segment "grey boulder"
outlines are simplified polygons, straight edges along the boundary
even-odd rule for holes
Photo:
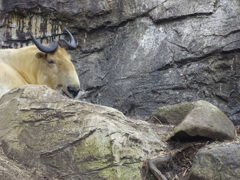
[[[169,124],[176,125],[171,136],[171,139],[178,139],[185,140],[194,138],[198,137],[203,138],[207,138],[215,140],[233,139],[235,135],[235,128],[231,120],[218,108],[210,103],[206,101],[201,100],[196,102],[186,102],[178,104],[166,106],[161,108],[156,112],[152,115],[149,121],[157,122],[158,121],[165,124]]]
[[[12,90],[0,99],[0,141],[3,152],[7,157],[28,167],[36,168],[50,175],[54,178],[60,177],[64,179],[85,179],[89,180],[94,179],[125,179],[132,180],[141,179],[140,168],[145,160],[150,157],[155,155],[164,150],[167,146],[161,139],[160,135],[154,132],[150,124],[143,121],[134,121],[127,118],[120,112],[115,109],[69,99],[52,90],[45,86],[32,85],[28,85]]]
[[[221,180],[219,179],[226,180],[239,180],[240,178],[240,145],[238,140],[238,143],[226,143],[211,145],[205,147],[199,150],[196,155],[193,162],[193,166],[191,170],[189,180],[201,180]]]

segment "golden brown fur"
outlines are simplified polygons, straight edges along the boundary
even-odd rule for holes
[[[42,52],[38,50],[36,46],[29,46],[24,48],[16,49],[6,49],[0,50],[0,83],[10,88],[17,87],[26,84],[39,84],[46,85],[70,97],[76,96],[69,91],[69,87],[79,89],[80,85],[78,77],[74,66],[71,61],[71,57],[67,51],[59,46],[55,52],[47,54]]]

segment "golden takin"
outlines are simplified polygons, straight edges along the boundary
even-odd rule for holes
[[[71,33],[65,28],[70,38],[70,42],[69,42],[61,38],[58,42],[54,41],[49,45],[44,45],[37,41],[30,31],[29,33],[35,45],[25,47],[18,49],[0,49],[0,84],[5,86],[9,88],[12,88],[27,84],[33,84],[46,85],[62,94],[72,98],[76,97],[80,89],[80,84],[78,76],[74,66],[71,60],[71,57],[67,50],[76,49],[77,45]]]

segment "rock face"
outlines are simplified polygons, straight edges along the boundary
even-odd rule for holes
[[[114,1],[110,0],[92,1],[85,0],[80,2],[75,0],[64,1],[60,0],[50,2],[45,0],[10,1],[0,0],[0,44],[1,48],[23,46],[30,43],[29,37],[26,33],[29,29],[44,42],[61,37],[63,27],[67,27],[71,30],[78,41],[79,45],[77,52],[72,52],[79,75],[82,87],[86,92],[85,99],[90,102],[102,104],[116,108],[129,115],[138,115],[143,116],[148,115],[158,108],[167,105],[187,101],[195,101],[201,99],[209,101],[225,112],[235,124],[240,124],[239,102],[240,56],[239,50],[240,46],[240,6],[238,0],[199,0],[193,1],[189,0],[179,1],[170,0],[166,1],[162,0],[122,0]]]
[[[95,179],[126,179],[131,180],[140,179],[140,168],[146,159],[157,154],[167,148],[166,144],[160,140],[163,135],[154,132],[150,124],[143,121],[133,121],[128,119],[120,112],[114,109],[97,105],[71,100],[44,86],[34,86],[28,85],[11,91],[3,96],[0,100],[0,120],[1,124],[0,131],[0,138],[2,151],[7,157],[28,167],[35,168],[39,171],[45,172],[45,177],[68,179],[84,179],[88,180]],[[0,160],[0,179],[4,179],[7,171],[1,170],[1,158]],[[160,130],[161,134],[164,131]]]
[[[240,179],[240,164],[239,166],[240,158],[240,153],[239,149],[240,147],[239,143],[237,144],[233,144],[225,143],[227,144],[215,145],[211,145],[206,147],[202,149],[196,154],[191,171],[189,179],[192,180],[200,179],[204,180],[213,179],[227,179],[236,180]]]

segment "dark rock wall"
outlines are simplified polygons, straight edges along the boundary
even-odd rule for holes
[[[198,0],[194,1],[188,0],[177,1],[171,0],[120,0],[116,1],[110,0],[57,0],[53,1],[41,0],[8,1],[0,0],[0,17],[0,44],[1,48],[12,47],[19,47],[27,45],[31,42],[26,32],[31,29],[44,43],[63,36],[62,29],[67,26],[78,40],[78,49],[71,53],[79,75],[82,87],[87,92],[83,98],[87,101],[117,108],[128,115],[134,115],[147,116],[161,106],[187,101],[193,101],[201,99],[210,101],[224,111],[235,124],[240,124],[240,70],[240,2],[236,0]]]

